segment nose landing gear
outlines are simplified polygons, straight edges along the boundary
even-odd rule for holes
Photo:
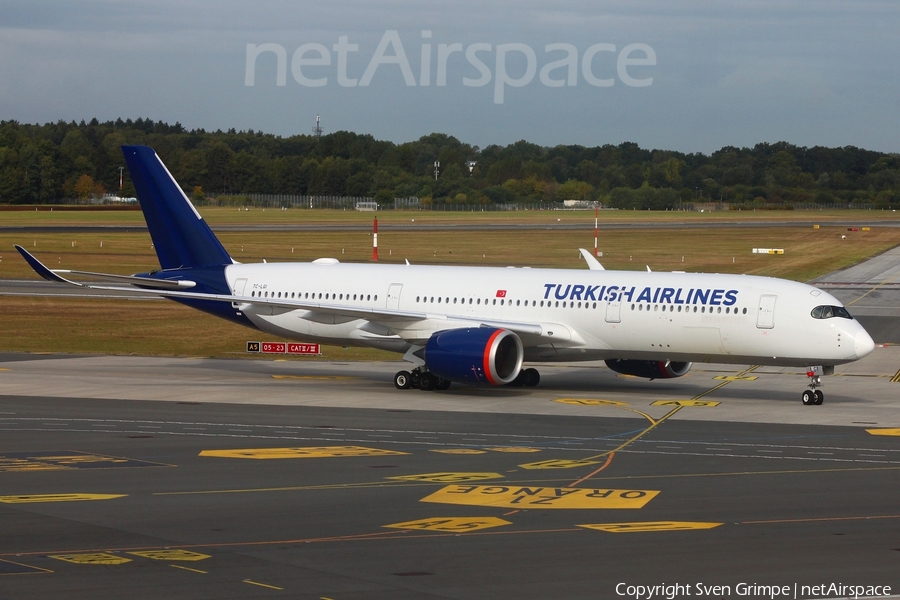
[[[820,375],[814,370],[810,370],[806,373],[810,381],[809,384],[809,389],[805,390],[802,395],[802,401],[804,405],[821,405],[824,401],[824,393],[818,388],[822,385]]]

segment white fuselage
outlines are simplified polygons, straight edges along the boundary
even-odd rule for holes
[[[323,310],[295,309],[247,304],[238,306],[259,330],[291,339],[332,344],[368,346],[402,352],[424,344],[435,331],[488,324],[512,329],[521,337],[527,361],[634,359],[798,366],[842,364],[861,358],[875,347],[869,335],[854,318],[815,318],[811,313],[816,306],[842,306],[834,297],[809,285],[772,278],[738,275],[617,271],[363,264],[343,264],[329,258],[312,263],[237,264],[226,267],[226,278],[235,296],[292,300],[320,304]],[[419,318],[373,319],[335,315],[334,307],[419,313]]]

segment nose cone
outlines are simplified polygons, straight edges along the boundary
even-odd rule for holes
[[[857,358],[862,358],[872,352],[875,346],[874,342],[870,335],[861,326],[854,337],[855,341],[855,354]]]

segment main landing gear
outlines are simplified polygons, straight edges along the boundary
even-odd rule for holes
[[[410,371],[400,370],[394,376],[394,384],[397,389],[407,389],[414,388],[424,390],[445,390],[450,387],[451,382],[435,375],[422,367],[416,367]],[[536,387],[540,381],[540,373],[533,368],[521,369],[518,376],[508,385],[512,387]]]
[[[804,405],[821,405],[824,401],[824,395],[822,391],[818,389],[821,385],[821,377],[814,370],[810,370],[806,373],[810,380],[809,385],[809,389],[805,390],[802,395],[802,401]]]
[[[416,367],[410,372],[404,370],[397,372],[394,376],[394,383],[396,388],[401,389],[407,389],[414,388],[427,391],[432,390],[445,390],[450,387],[451,381],[438,377],[421,367]]]
[[[535,368],[528,368],[526,369],[522,369],[519,374],[509,385],[512,387],[519,387],[523,386],[528,387],[533,387],[538,385],[540,381],[540,374]]]

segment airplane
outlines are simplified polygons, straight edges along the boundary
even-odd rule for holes
[[[682,377],[695,362],[806,367],[809,383],[801,398],[804,405],[822,405],[821,375],[833,374],[835,366],[861,359],[875,349],[873,339],[836,298],[812,286],[783,279],[748,275],[606,270],[586,249],[579,250],[589,266],[588,270],[391,264],[349,264],[328,257],[306,262],[242,264],[232,259],[152,148],[144,146],[122,146],[123,152],[161,268],[131,276],[47,268],[20,245],[15,247],[40,276],[51,281],[104,290],[127,290],[169,298],[188,306],[267,333],[302,342],[378,348],[402,354],[411,367],[397,372],[393,382],[398,389],[446,390],[453,383],[489,386],[536,386],[541,374],[525,362],[602,361],[616,373],[651,379]],[[69,277],[93,279],[100,283],[73,282]]]

